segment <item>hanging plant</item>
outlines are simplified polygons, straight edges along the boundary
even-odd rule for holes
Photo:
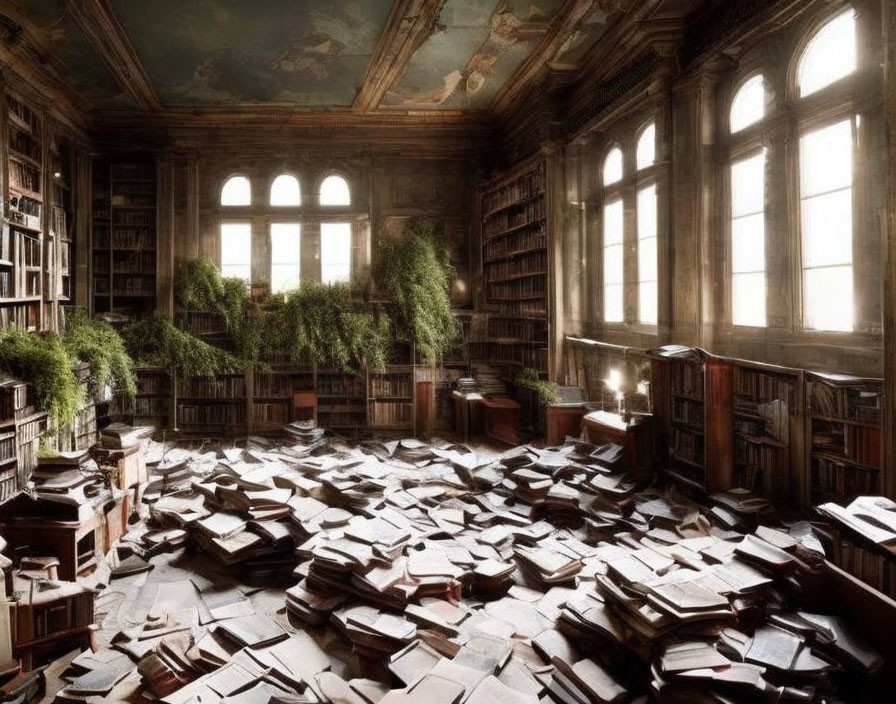
[[[377,274],[377,283],[390,300],[389,305],[398,329],[406,331],[424,360],[435,361],[456,346],[460,328],[451,306],[450,289],[453,272],[447,247],[441,237],[430,227],[418,225],[409,230],[401,240],[381,240],[379,255],[380,264]]]
[[[82,309],[75,309],[67,318],[63,342],[71,358],[87,363],[90,369],[91,381],[97,388],[102,389],[106,384],[110,384],[116,393],[132,399],[136,394],[136,379],[133,369],[133,362],[126,350],[122,339],[113,327],[106,323],[95,319],[90,319]]]
[[[358,371],[365,361],[371,369],[379,370],[385,367],[387,355],[388,320],[358,307],[350,284],[325,284],[303,280],[298,288],[287,294],[282,309],[274,313],[270,323],[280,329],[279,337],[294,363],[300,364],[316,363],[320,367],[337,369],[348,372]]]
[[[167,318],[159,313],[152,317],[132,323],[121,332],[126,347],[132,358],[141,364],[165,368],[182,377],[211,376],[242,371],[246,366],[243,361],[226,351],[208,344],[195,336],[178,328]]]
[[[0,331],[0,363],[5,371],[14,377],[30,383],[34,390],[38,406],[48,414],[52,426],[56,429],[70,428],[85,399],[84,390],[77,380],[72,370],[72,361],[60,337],[54,333],[29,333],[16,326]]]
[[[555,402],[558,397],[558,386],[553,382],[541,379],[538,371],[530,368],[523,368],[516,377],[515,382],[518,387],[527,389],[534,392],[542,404],[549,404]]]

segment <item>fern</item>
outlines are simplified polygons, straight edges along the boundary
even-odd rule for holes
[[[102,388],[110,382],[116,393],[133,399],[137,391],[132,359],[128,354],[120,335],[108,324],[98,320],[90,319],[83,310],[76,309],[68,317],[63,338],[63,343],[70,356],[88,364],[91,374],[91,381],[98,388]]]

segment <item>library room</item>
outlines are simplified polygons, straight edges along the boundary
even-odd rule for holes
[[[895,700],[896,632],[896,0],[0,0],[0,704],[881,704]]]

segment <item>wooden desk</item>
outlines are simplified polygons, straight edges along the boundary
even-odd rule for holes
[[[520,442],[520,426],[521,408],[520,404],[512,399],[503,397],[483,399],[480,403],[484,411],[486,435],[490,438],[513,445]]]
[[[652,478],[653,472],[652,416],[639,416],[636,423],[623,426],[617,415],[599,411],[584,415],[583,423],[585,439],[593,444],[601,444],[614,443],[625,448],[625,468],[633,478],[638,480]]]
[[[583,406],[577,405],[546,405],[545,410],[545,441],[547,445],[561,445],[567,436],[580,437],[582,432],[582,421],[587,412]]]

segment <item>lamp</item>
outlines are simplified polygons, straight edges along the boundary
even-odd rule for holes
[[[623,380],[621,372],[617,369],[610,369],[608,377],[604,382],[606,386],[614,395],[618,405],[618,412],[621,417],[623,414],[623,407],[622,407],[624,396],[621,390],[622,388]]]

